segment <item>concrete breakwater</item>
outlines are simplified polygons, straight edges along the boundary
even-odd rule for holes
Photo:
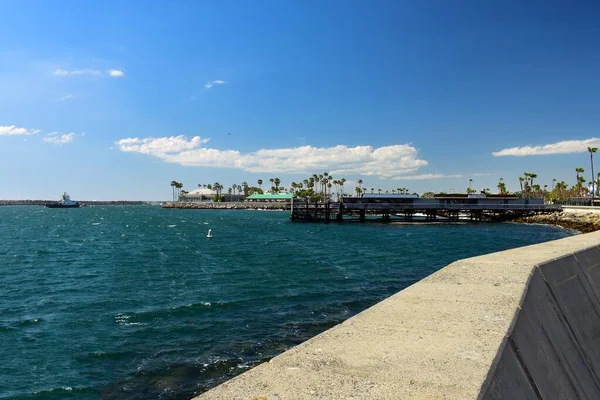
[[[195,209],[230,209],[253,210],[290,210],[290,204],[286,203],[266,202],[207,202],[197,203],[175,202],[169,202],[162,205],[163,208]]]
[[[528,223],[535,223],[551,225],[577,230],[583,233],[587,233],[600,230],[600,213],[588,212],[556,212],[549,214],[541,214],[517,219],[513,222]]]
[[[600,231],[558,240],[456,261],[419,282],[304,343],[201,395],[197,399],[516,399],[600,399],[600,299]]]

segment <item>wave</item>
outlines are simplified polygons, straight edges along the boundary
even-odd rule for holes
[[[9,397],[10,400],[52,400],[75,399],[79,399],[83,398],[87,399],[94,398],[98,398],[99,391],[95,388],[78,386],[75,387],[65,386],[44,389],[26,394],[19,394]]]
[[[238,302],[203,302],[193,303],[165,308],[160,308],[148,311],[121,313],[117,314],[114,318],[116,323],[122,325],[139,325],[159,319],[164,319],[173,317],[192,316],[199,313],[201,314],[207,312],[218,312],[221,310],[235,308]]]

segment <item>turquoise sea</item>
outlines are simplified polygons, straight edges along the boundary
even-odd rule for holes
[[[0,399],[188,399],[319,333],[458,259],[569,236],[575,232],[546,226],[507,224],[470,224],[290,223],[287,212],[161,209],[155,206],[99,206],[76,209],[49,209],[33,206],[0,207]],[[205,239],[209,227],[215,237],[211,240]]]

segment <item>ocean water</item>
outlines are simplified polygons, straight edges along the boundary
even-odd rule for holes
[[[100,206],[75,209],[49,209],[33,206],[0,207],[0,399],[188,399],[321,332],[458,259],[570,236],[575,232],[546,226],[507,224],[390,224],[368,223],[317,224],[289,222],[287,212],[164,209],[154,206]],[[205,237],[209,227],[215,237],[211,241]]]

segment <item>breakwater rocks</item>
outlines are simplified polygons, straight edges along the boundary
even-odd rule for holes
[[[527,223],[535,223],[552,225],[564,227],[565,228],[577,230],[583,233],[587,233],[600,230],[600,213],[572,213],[562,211],[564,212],[556,212],[549,214],[543,214],[516,219],[514,222]]]
[[[290,210],[290,203],[261,202],[243,202],[217,202],[219,203],[211,202],[197,203],[175,202],[169,202],[162,205],[163,208],[193,209],[219,209],[264,210]]]

